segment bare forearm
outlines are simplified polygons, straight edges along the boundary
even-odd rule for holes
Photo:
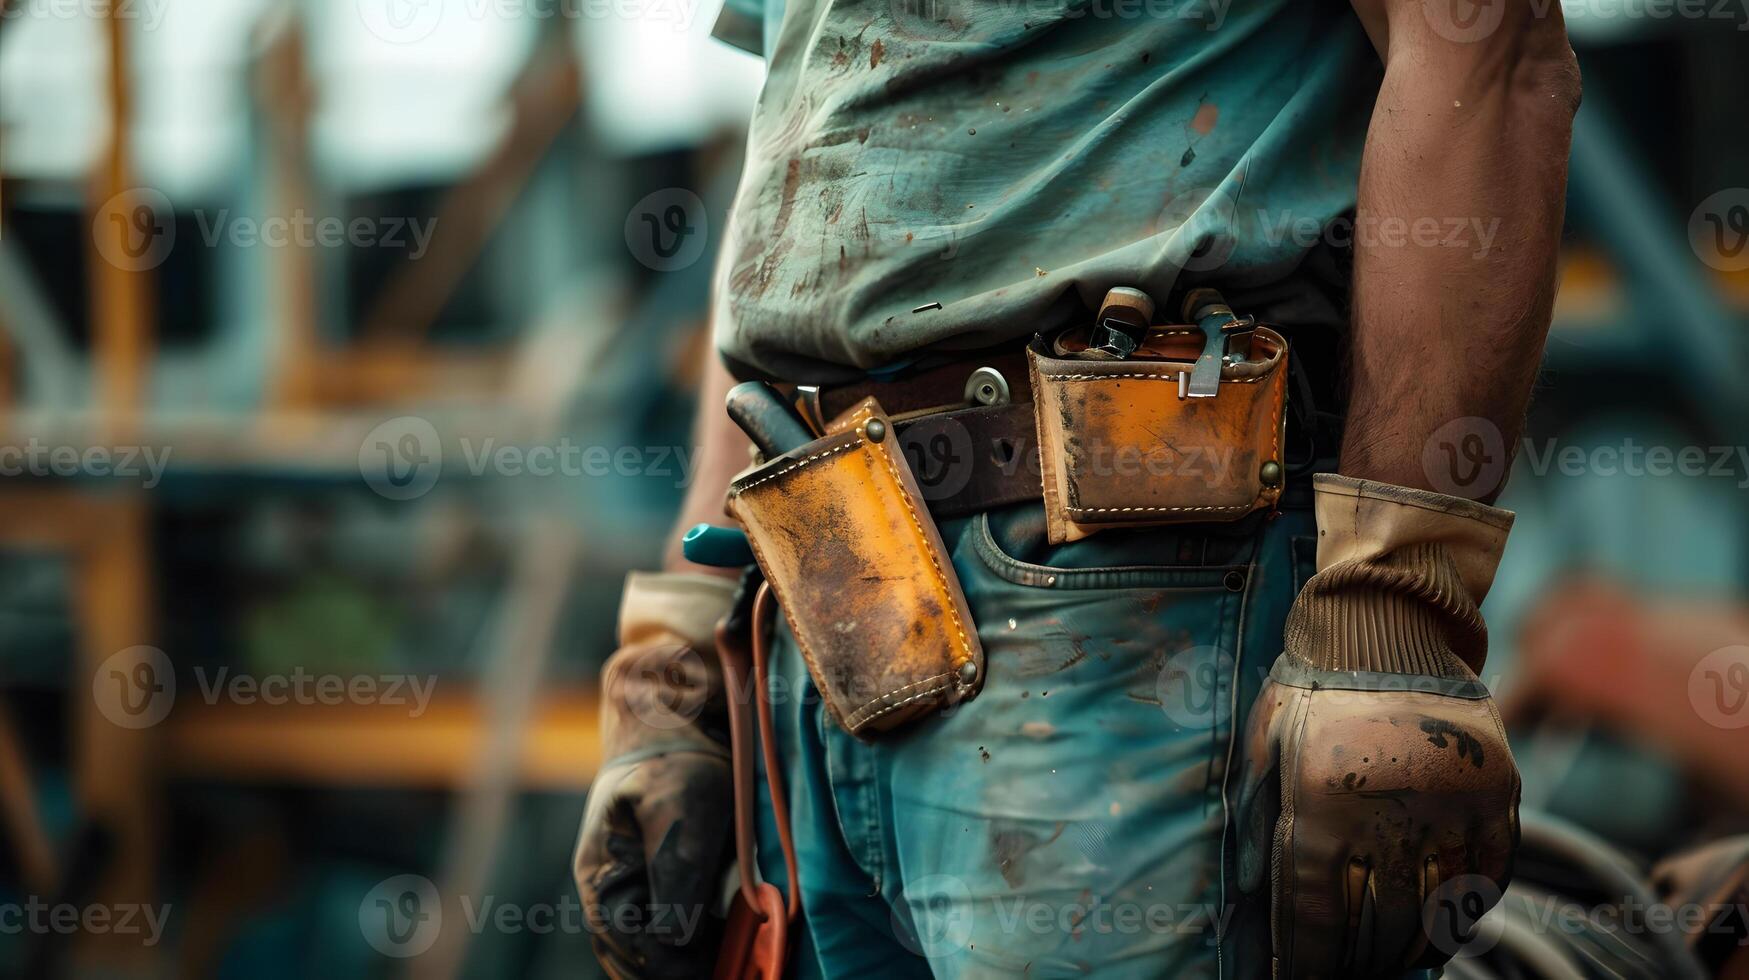
[[[1386,72],[1369,131],[1360,181],[1356,241],[1350,411],[1340,464],[1342,474],[1491,500],[1501,489],[1510,448],[1517,440],[1546,337],[1555,289],[1556,255],[1562,223],[1572,114],[1578,101],[1578,78],[1556,4],[1540,19],[1518,8],[1527,0],[1495,0],[1510,11],[1492,37],[1456,42],[1436,31],[1420,0],[1378,0],[1356,4],[1386,60]],[[1436,433],[1467,458],[1463,472],[1446,479],[1423,462]],[[1473,454],[1485,445],[1494,458],[1484,463]],[[1427,459],[1443,462],[1436,445]]]
[[[699,460],[665,553],[664,568],[670,571],[705,572],[722,575],[735,575],[737,570],[700,566],[687,561],[682,554],[681,537],[687,529],[701,522],[724,524],[730,522],[723,512],[727,487],[733,476],[748,465],[750,443],[724,411],[726,395],[734,382],[713,349],[707,349],[698,409],[694,423],[693,437]]]

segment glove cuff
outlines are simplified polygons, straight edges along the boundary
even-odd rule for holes
[[[1284,653],[1315,670],[1403,673],[1462,679],[1472,677],[1483,667],[1487,647],[1486,628],[1478,607],[1491,585],[1514,516],[1509,512],[1460,498],[1323,473],[1314,478],[1319,535],[1318,572],[1306,583],[1288,617]]]
[[[714,734],[725,730],[724,681],[715,652],[714,627],[732,605],[735,584],[706,574],[634,572],[628,577],[622,601],[619,626],[621,648],[605,661],[602,673],[602,739],[606,757],[619,761],[638,754],[655,755],[688,747],[721,752]]]
[[[624,647],[664,637],[672,637],[700,650],[714,649],[715,626],[731,609],[736,585],[730,579],[699,573],[657,572],[633,572],[628,575],[622,596],[618,625],[619,645]]]

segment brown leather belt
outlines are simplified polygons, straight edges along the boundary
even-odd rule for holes
[[[1012,404],[1032,402],[1028,363],[1024,350],[1009,350],[941,365],[889,380],[867,380],[845,385],[819,387],[819,405],[825,419],[829,420],[860,403],[865,397],[875,397],[889,417],[896,418],[933,411],[955,410],[974,406],[966,383],[981,369],[993,370],[1005,381],[1008,391],[1005,401]],[[793,385],[780,386],[786,392],[802,391]]]
[[[817,423],[827,422],[869,397],[875,397],[892,422],[930,512],[940,521],[1043,497],[1029,375],[1024,350],[1013,350],[945,364],[891,380],[872,380],[815,389],[779,384],[781,390],[804,405],[814,403]]]

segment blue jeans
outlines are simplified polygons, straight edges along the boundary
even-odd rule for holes
[[[799,862],[802,917],[791,970],[803,977],[1254,977],[1268,974],[1268,937],[1234,887],[1234,827],[1239,740],[1250,705],[1279,649],[1288,606],[1313,567],[1316,533],[1310,511],[1301,506],[1227,525],[1110,532],[1057,548],[1045,544],[1042,511],[1035,503],[943,523],[941,528],[988,657],[986,683],[976,698],[870,743],[840,730],[823,709],[787,629],[777,631],[770,686]],[[789,889],[761,779],[760,859],[764,878]]]

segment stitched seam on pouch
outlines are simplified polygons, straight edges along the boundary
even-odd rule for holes
[[[1280,421],[1272,424],[1272,438],[1271,459],[1285,467],[1281,454],[1281,439],[1284,426]],[[1286,375],[1282,374],[1281,383],[1277,387],[1275,408],[1271,415],[1271,419],[1284,417],[1285,407]],[[1276,488],[1260,487],[1259,492],[1253,503],[1253,508],[1262,506],[1265,502],[1279,498],[1283,488],[1279,484]]]
[[[768,579],[785,619],[789,623],[792,635],[802,655],[811,677],[817,678],[823,676],[815,653],[791,614],[789,605],[773,581]],[[840,720],[844,718],[842,707],[832,693],[823,686],[816,684],[823,701],[831,713]],[[768,567],[763,551],[758,544],[756,536],[749,533],[748,540],[755,555],[756,562],[762,570]],[[850,727],[847,721],[845,727]]]
[[[798,461],[775,472],[767,475],[749,484],[733,489],[738,496],[765,483],[783,476],[811,463],[854,447],[860,443],[860,439],[826,450]]]
[[[933,549],[929,547],[929,537],[917,514],[905,485],[890,454],[880,446],[870,443],[870,449],[885,464],[896,484],[895,488],[918,535],[923,549],[930,559],[931,569],[946,601],[945,605],[959,641],[959,650],[964,659],[955,658],[950,661],[955,668],[971,659],[970,646],[954,600],[953,592],[940,566],[940,562]],[[857,414],[859,419],[872,410]]]
[[[947,690],[949,686],[948,681],[951,675],[943,673],[899,688],[864,706],[850,716],[847,720],[848,727],[855,728],[910,703]],[[889,704],[881,703],[885,698],[897,696],[919,685],[936,685]]]
[[[1190,372],[1180,372],[1171,374],[1149,373],[1087,374],[1041,374],[1047,380],[1099,380],[1129,378],[1142,379],[1177,380],[1180,375]],[[1221,384],[1256,384],[1265,380],[1265,376],[1226,380],[1222,379]]]
[[[1211,512],[1241,510],[1247,510],[1254,506],[1250,503],[1234,505],[1202,506],[1144,506],[1096,508],[1072,507],[1066,508],[1075,513],[1113,513],[1136,512],[1192,512],[1207,511]]]

